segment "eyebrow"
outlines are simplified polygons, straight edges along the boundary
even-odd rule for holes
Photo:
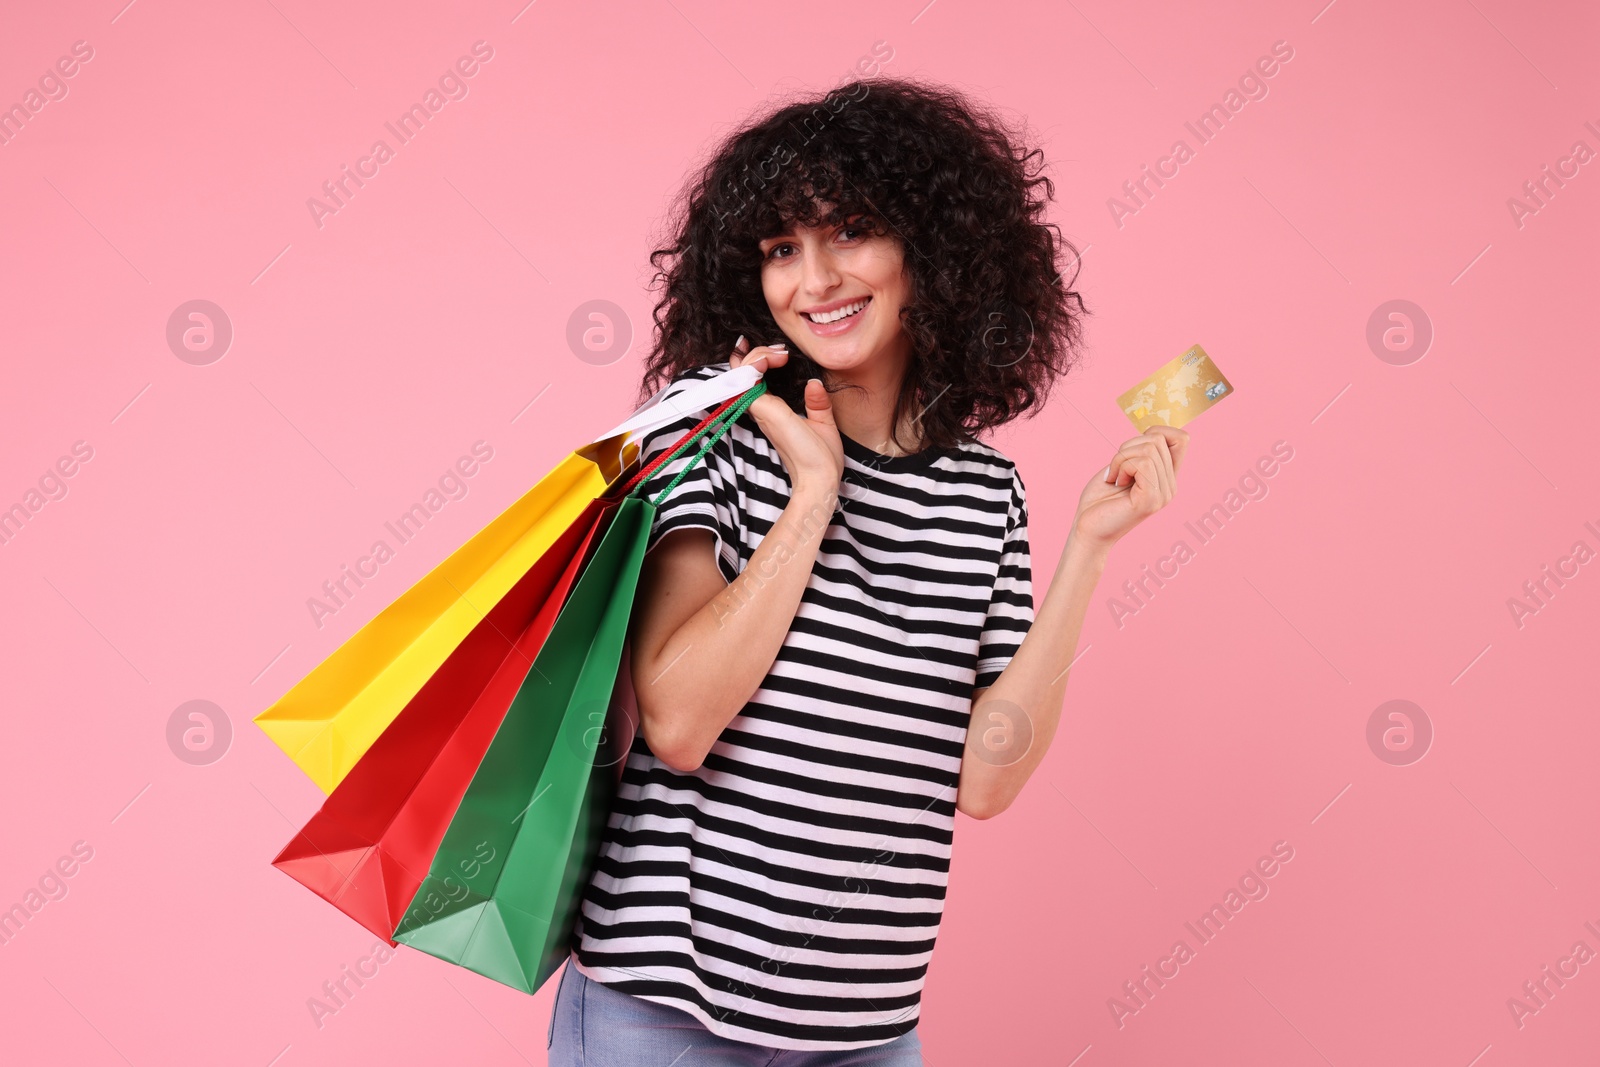
[[[864,210],[853,210],[845,214],[839,222],[830,224],[823,220],[819,220],[819,225],[812,228],[820,230],[835,228],[846,227],[865,219],[876,218],[871,211]],[[794,237],[795,222],[791,219],[781,231],[758,238],[758,244],[773,240]]]

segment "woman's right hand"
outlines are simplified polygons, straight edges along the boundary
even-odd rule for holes
[[[805,392],[806,417],[799,416],[779,397],[769,392],[758,397],[748,409],[762,431],[778,452],[788,472],[794,492],[815,491],[826,495],[838,493],[844,465],[842,440],[835,421],[830,398],[820,379],[809,379]],[[786,345],[759,346],[751,350],[747,341],[741,336],[730,358],[732,368],[754,363],[764,372],[785,365],[788,359]]]

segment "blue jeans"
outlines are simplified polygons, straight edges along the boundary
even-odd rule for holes
[[[710,1032],[695,1017],[677,1008],[640,998],[586,978],[569,959],[561,977],[552,1014],[548,1044],[548,1067],[701,1067],[923,1067],[920,1039],[915,1029],[885,1044],[846,1050],[796,1050],[778,1049],[724,1038]]]

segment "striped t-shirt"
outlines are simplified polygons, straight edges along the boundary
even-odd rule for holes
[[[885,1043],[913,1029],[945,899],[962,757],[973,691],[994,683],[1034,620],[1025,489],[1011,460],[970,438],[954,448],[888,458],[845,436],[845,465],[836,508],[795,616],[768,674],[693,773],[675,772],[634,737],[607,823],[573,943],[580,972],[615,989],[681,1009],[724,1038],[784,1049],[847,1049]],[[780,456],[747,412],[663,501],[648,544],[674,529],[699,526],[714,534],[719,568],[730,583],[742,572],[790,499],[790,482]],[[707,413],[699,410],[648,436],[641,451],[646,462],[677,441]],[[650,478],[651,499],[689,462],[693,448]],[[727,362],[679,374],[672,385],[728,368]]]

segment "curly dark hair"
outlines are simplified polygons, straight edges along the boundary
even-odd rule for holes
[[[900,314],[911,343],[911,359],[890,425],[898,430],[906,411],[917,410],[927,445],[944,449],[1042,406],[1055,379],[1068,373],[1081,356],[1083,300],[1071,287],[1077,276],[1078,252],[1043,215],[1054,190],[1040,149],[1025,147],[1000,118],[950,88],[904,78],[879,77],[848,82],[820,97],[809,96],[752,119],[725,139],[688,183],[671,217],[671,245],[652,252],[653,288],[664,290],[653,312],[656,338],[640,387],[640,401],[684,372],[726,360],[741,333],[756,346],[783,336],[762,295],[760,240],[785,232],[790,224],[831,227],[862,215],[869,230],[891,234],[902,243],[912,296]],[[800,413],[806,379],[818,376],[831,391],[840,385],[792,343],[788,363],[765,374],[767,387]],[[1063,280],[1057,251],[1073,274]]]

